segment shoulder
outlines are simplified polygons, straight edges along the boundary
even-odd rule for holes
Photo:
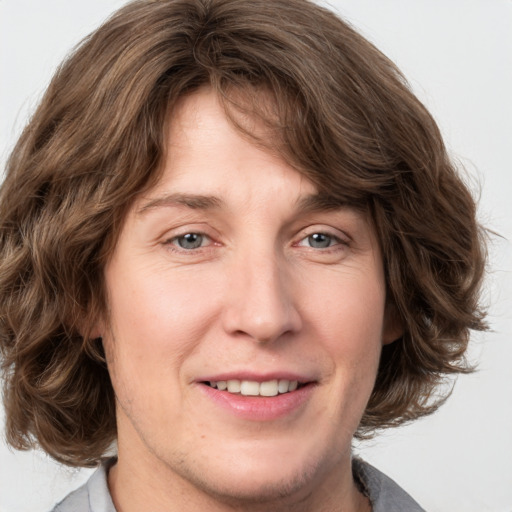
[[[115,461],[115,459],[110,459],[103,462],[84,485],[69,494],[53,508],[51,512],[116,512],[108,489],[107,478],[108,469]]]
[[[393,480],[369,464],[356,457],[353,461],[353,468],[354,476],[370,499],[373,512],[389,512],[391,509],[394,512],[426,512],[421,506]]]
[[[60,502],[53,508],[51,512],[70,512],[74,511],[79,512],[88,512],[90,511],[87,487],[87,484],[85,484],[69,494]]]

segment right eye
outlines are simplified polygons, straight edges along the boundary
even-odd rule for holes
[[[192,232],[182,235],[176,236],[167,241],[167,243],[178,247],[184,250],[192,250],[207,246],[211,242],[210,238],[206,235],[201,233],[196,233]]]
[[[306,245],[312,248],[323,249],[328,248],[335,244],[340,242],[336,238],[328,234],[324,233],[315,233],[310,235],[303,240],[299,245]]]

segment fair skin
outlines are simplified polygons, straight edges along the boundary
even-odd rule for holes
[[[136,200],[129,212],[105,274],[109,305],[108,320],[98,326],[105,344],[108,365],[117,399],[119,461],[109,472],[109,486],[118,512],[142,510],[161,511],[354,511],[369,510],[369,502],[358,492],[351,473],[351,442],[374,385],[382,345],[396,337],[386,321],[385,288],[382,260],[373,230],[363,214],[347,207],[326,211],[315,207],[316,187],[277,156],[258,148],[233,128],[213,92],[204,88],[180,101],[170,120],[169,144],[162,177],[154,188]],[[237,391],[237,380],[245,393],[260,393],[251,397]]]

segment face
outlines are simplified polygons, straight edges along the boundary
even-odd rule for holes
[[[351,209],[322,210],[316,188],[281,159],[253,145],[232,127],[213,93],[206,88],[182,100],[172,115],[164,172],[158,184],[135,202],[125,221],[116,249],[105,271],[109,302],[108,319],[101,328],[117,402],[119,461],[137,458],[138,465],[212,495],[247,499],[315,491],[350,471],[350,444],[374,384],[381,347],[390,335],[385,328],[385,286],[381,258],[375,236],[364,215]]]

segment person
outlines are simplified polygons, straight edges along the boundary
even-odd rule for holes
[[[447,375],[470,371],[464,360],[470,331],[487,327],[478,299],[485,261],[484,232],[476,220],[474,200],[449,159],[436,124],[393,64],[365,39],[328,10],[305,0],[140,0],[127,4],[86,40],[61,67],[10,157],[0,195],[0,328],[7,440],[19,450],[38,445],[63,464],[98,468],[87,484],[56,505],[55,511],[129,512],[133,510],[417,511],[422,508],[392,480],[351,454],[352,440],[433,413],[446,397],[439,394]],[[115,441],[117,456],[104,458]]]

